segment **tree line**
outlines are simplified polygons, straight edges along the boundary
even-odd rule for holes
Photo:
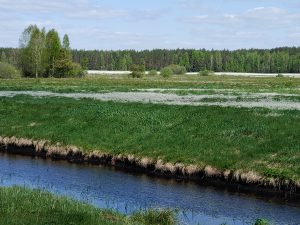
[[[56,30],[51,30],[47,33],[43,30],[39,30],[35,26],[25,30],[21,38],[25,44],[18,49],[14,48],[0,48],[0,60],[4,60],[22,69],[23,73],[27,76],[43,76],[47,77],[52,76],[69,76],[70,74],[79,73],[75,71],[80,69],[79,63],[83,69],[96,70],[131,70],[133,65],[141,65],[147,70],[160,70],[165,67],[173,64],[185,67],[187,71],[196,72],[207,70],[218,72],[281,73],[300,73],[300,48],[296,47],[289,47],[270,49],[244,49],[232,51],[226,50],[211,50],[179,49],[173,50],[159,49],[139,51],[133,50],[107,51],[93,50],[95,51],[77,50],[71,50],[68,38],[66,34],[61,44]],[[29,34],[33,38],[28,38]]]
[[[137,51],[133,50],[113,51],[97,51],[73,50],[73,59],[87,69],[94,70],[130,70],[132,64],[144,65],[146,70],[160,70],[165,67],[173,64],[183,66],[185,67],[187,71],[196,72],[207,70],[218,72],[223,72],[276,73],[300,73],[300,48],[292,47],[284,47],[286,48],[266,49],[244,49],[232,51],[226,50],[207,50],[203,49],[199,50],[191,49],[178,49],[174,50],[160,49]]]
[[[20,40],[20,49],[3,49],[2,48],[0,62],[10,64],[21,70],[23,76],[28,77],[69,77],[82,75],[83,71],[79,63],[74,63],[68,35],[64,35],[62,43],[58,33],[55,29],[52,29],[47,32],[44,28],[40,29],[35,25],[31,25],[25,29],[21,35]]]

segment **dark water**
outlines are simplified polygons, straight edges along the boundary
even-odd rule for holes
[[[190,183],[179,183],[175,181],[162,179],[153,178],[143,175],[134,175],[127,173],[113,170],[105,167],[87,166],[82,166],[60,162],[53,162],[45,160],[37,160],[26,157],[12,156],[0,154],[0,186],[24,185],[30,187],[39,188],[56,194],[68,196],[94,205],[103,208],[111,208],[123,213],[130,213],[136,210],[151,208],[175,208],[179,210],[179,218],[183,224],[191,224],[214,225],[224,223],[231,225],[237,225],[252,224],[256,218],[263,218],[267,219],[275,224],[281,225],[285,224],[296,225],[300,225],[300,207],[289,202],[280,201],[280,203],[269,200],[256,198],[240,194],[217,190],[211,187],[204,187]]]

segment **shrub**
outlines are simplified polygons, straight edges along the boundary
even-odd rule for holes
[[[166,67],[162,69],[161,72],[161,76],[165,78],[168,78],[172,76],[173,75],[173,71],[168,67]]]
[[[72,63],[72,67],[71,67],[70,71],[69,71],[67,76],[70,77],[83,77],[87,75],[87,71],[83,69],[81,65],[77,63]]]
[[[156,76],[158,74],[157,70],[150,70],[148,74],[150,76]]]
[[[205,69],[206,70],[201,70],[199,73],[200,76],[209,76],[213,74],[213,71],[212,71]]]
[[[0,78],[7,79],[20,78],[21,76],[20,71],[10,64],[9,64],[5,62],[0,62]]]
[[[172,70],[173,74],[178,75],[183,75],[187,72],[185,67],[183,66],[181,66],[173,64],[171,65],[169,65],[168,68],[170,68]]]
[[[133,66],[132,64],[131,71],[132,71],[130,75],[133,78],[142,78],[144,76],[145,70],[143,65],[138,65],[134,64]]]

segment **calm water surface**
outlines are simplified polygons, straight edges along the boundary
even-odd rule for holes
[[[122,213],[129,214],[136,210],[151,208],[174,208],[179,210],[179,218],[182,224],[191,224],[214,225],[224,223],[231,225],[238,225],[251,224],[258,218],[265,218],[277,225],[300,225],[300,204],[287,201],[274,202],[269,199],[261,199],[241,194],[217,190],[211,187],[205,187],[191,183],[179,183],[173,180],[153,178],[143,175],[135,175],[114,170],[106,167],[90,166],[83,166],[59,162],[52,162],[48,160],[38,160],[19,156],[0,154],[0,186],[6,186],[19,185],[42,189],[60,195],[68,196],[78,200],[90,203],[98,207],[114,209]]]

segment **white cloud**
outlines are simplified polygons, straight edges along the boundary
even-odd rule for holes
[[[236,19],[237,17],[237,15],[233,14],[224,14],[224,17],[227,18],[232,19]]]
[[[247,11],[251,13],[252,12],[257,12],[262,11],[266,8],[264,7],[257,7],[250,9]]]
[[[87,0],[69,0],[61,1],[55,0],[49,1],[27,0],[18,0],[20,1],[12,0],[0,0],[0,10],[8,10],[17,12],[21,12],[23,14],[45,15],[51,16],[60,15],[64,17],[76,18],[95,19],[101,19],[119,17],[127,16],[127,12],[125,10],[111,9],[106,8],[94,5],[91,1]]]
[[[269,19],[278,18],[281,16],[285,16],[285,18],[288,14],[288,12],[284,9],[276,7],[256,7],[258,8],[249,9],[245,15],[243,16],[247,17],[264,19],[269,18]]]
[[[106,19],[110,18],[127,17],[129,13],[123,10],[108,10],[90,9],[82,9],[78,11],[71,11],[66,13],[65,16],[70,18],[83,19]]]

